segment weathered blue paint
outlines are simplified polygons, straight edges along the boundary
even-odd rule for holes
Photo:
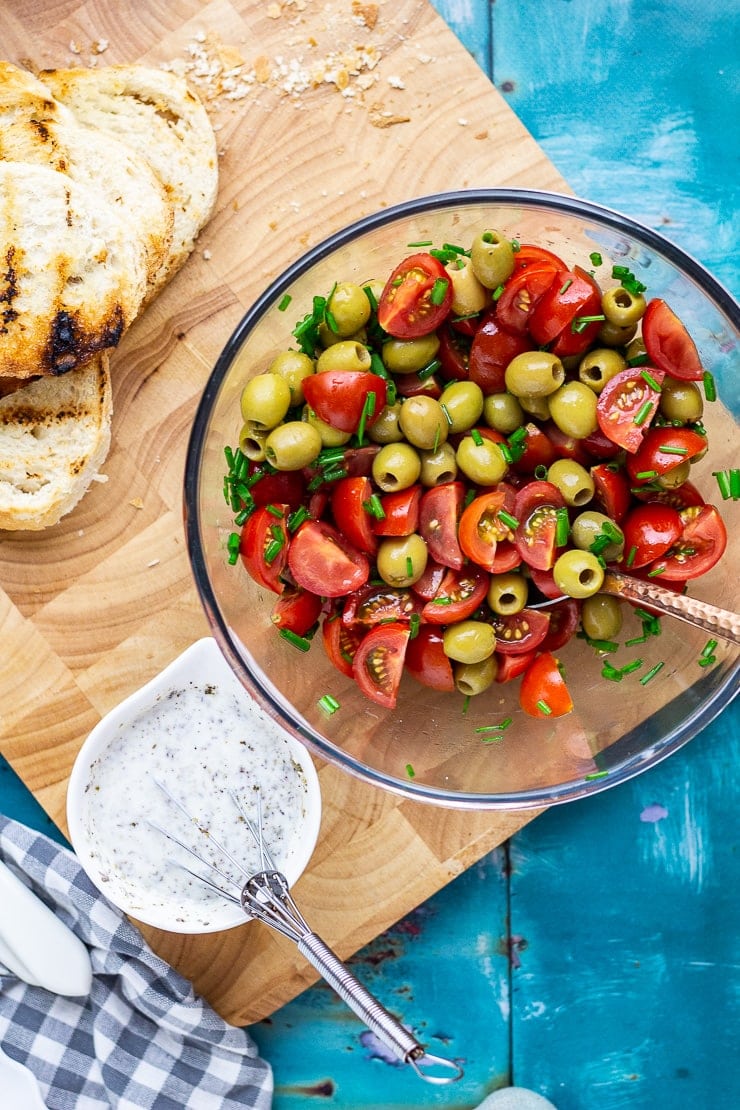
[[[312,988],[252,1031],[276,1071],[275,1110],[325,1105],[346,1110],[432,1106],[471,1108],[488,1092],[512,1081],[542,1093],[563,1110],[723,1110],[740,1105],[740,1070],[736,1065],[740,1002],[737,938],[740,934],[737,813],[740,809],[740,706],[737,702],[685,749],[638,779],[586,801],[548,812],[366,948],[351,962],[361,980],[437,1051],[462,1060],[466,1079],[451,1090],[426,1088],[407,1072],[388,1063],[351,1013],[323,985]],[[672,0],[432,0],[577,193],[626,212],[664,233],[710,268],[737,295],[740,291],[738,253],[740,94],[736,56],[740,17],[737,0]],[[0,809],[64,842],[12,770],[0,761]]]

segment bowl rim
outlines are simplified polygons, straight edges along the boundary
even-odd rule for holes
[[[660,233],[617,210],[572,195],[553,191],[507,188],[463,189],[424,195],[389,206],[351,222],[310,248],[281,272],[246,310],[225,344],[209,376],[197,406],[187,446],[183,490],[183,515],[188,555],[199,596],[214,637],[239,680],[268,714],[319,756],[359,779],[405,798],[449,808],[479,810],[521,810],[542,808],[588,797],[629,780],[678,751],[729,706],[738,693],[739,656],[711,697],[654,745],[630,757],[606,777],[572,780],[551,788],[525,790],[512,794],[479,794],[434,788],[381,773],[343,752],[286,712],[250,674],[233,645],[228,625],[223,619],[208,576],[198,522],[197,503],[200,449],[204,441],[210,412],[227,372],[247,336],[265,312],[302,274],[352,239],[402,218],[446,208],[494,204],[534,209],[548,208],[568,215],[593,219],[613,230],[627,233],[645,246],[656,251],[695,282],[740,332],[740,306],[728,289],[698,261]]]
[[[246,923],[251,919],[240,906],[224,903],[223,914],[210,926],[197,926],[172,922],[164,911],[149,913],[131,909],[112,895],[101,881],[99,865],[90,852],[91,840],[83,820],[81,803],[92,765],[125,725],[153,706],[168,691],[190,680],[201,683],[213,681],[220,676],[235,690],[243,688],[238,675],[228,661],[214,637],[206,636],[196,641],[149,680],[108,711],[88,734],[76,756],[67,786],[66,810],[70,841],[87,876],[102,895],[122,912],[144,924],[170,932],[197,935],[223,931]],[[282,726],[291,759],[299,765],[306,781],[305,818],[301,826],[300,849],[284,870],[290,887],[294,885],[307,868],[318,838],[322,811],[321,791],[316,769],[306,746],[288,729]]]

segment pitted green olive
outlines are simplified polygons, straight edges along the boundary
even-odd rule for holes
[[[481,282],[475,272],[470,259],[464,256],[458,256],[444,268],[449,276],[452,288],[452,296],[451,313],[456,316],[471,316],[480,313],[488,302],[488,290]]]
[[[550,419],[549,400],[548,396],[539,396],[535,397],[522,395],[518,399],[520,406],[525,414],[528,414],[543,422]]]
[[[622,610],[619,601],[614,597],[602,594],[598,594],[584,599],[581,611],[581,623],[583,630],[588,637],[595,640],[613,640],[620,632],[622,625]]]
[[[626,368],[627,363],[624,357],[614,349],[606,347],[592,350],[581,359],[578,369],[578,379],[598,394],[613,376]]]
[[[621,557],[624,546],[624,536],[621,529],[611,518],[596,510],[586,510],[576,516],[571,525],[571,539],[575,546],[583,550],[589,550],[597,540],[600,548],[598,552],[608,563]],[[599,537],[609,538],[609,543],[605,545]]]
[[[550,417],[565,434],[581,440],[594,432],[598,426],[597,413],[597,397],[593,390],[579,381],[568,381],[548,398]]]
[[[439,349],[440,341],[435,332],[412,339],[405,339],[390,338],[383,343],[381,355],[384,365],[391,373],[400,374],[415,373],[427,367],[435,358]]]
[[[515,262],[515,256],[512,244],[502,233],[494,229],[486,229],[474,238],[471,248],[471,264],[476,276],[483,286],[489,289],[494,289],[503,284],[513,273]]]
[[[507,465],[498,443],[479,435],[480,443],[471,435],[466,435],[461,439],[456,452],[456,458],[459,469],[473,482],[482,486],[493,485],[502,480],[507,470]]]
[[[265,460],[265,441],[267,437],[267,431],[263,429],[257,429],[250,423],[245,423],[240,431],[239,442],[239,446],[245,456],[252,461],[259,462]]]
[[[676,466],[658,476],[657,482],[663,489],[675,489],[684,484],[690,476],[691,462],[687,460],[684,460]]]
[[[402,405],[399,401],[385,406],[378,417],[366,432],[373,443],[381,444],[399,442],[403,440],[403,433],[400,428],[399,419]]]
[[[605,319],[598,331],[598,340],[603,346],[621,348],[627,346],[635,337],[637,330],[637,325],[632,325],[621,327]]]
[[[495,648],[496,638],[493,626],[487,622],[470,619],[461,621],[445,628],[443,635],[443,645],[446,656],[458,662],[473,664],[491,656]]]
[[[376,558],[377,571],[381,578],[388,584],[395,587],[404,587],[411,586],[420,579],[426,568],[428,556],[427,545],[420,535],[413,533],[408,536],[383,539],[379,546]]]
[[[369,371],[371,367],[371,357],[369,349],[365,345],[353,340],[344,340],[328,347],[320,354],[316,364],[316,373],[327,371]]]
[[[285,380],[290,390],[291,400],[291,407],[302,404],[304,400],[303,387],[303,381],[315,372],[314,361],[302,351],[288,350],[278,354],[269,367],[269,372],[277,375]]]
[[[434,450],[448,439],[450,426],[440,402],[430,396],[420,394],[407,398],[402,404],[399,419],[400,428],[406,438],[413,446],[425,450]]]
[[[420,451],[421,467],[419,479],[422,485],[429,488],[451,482],[456,478],[458,470],[455,450],[450,443],[446,442],[435,451]]]
[[[406,489],[415,483],[419,478],[421,467],[421,462],[418,452],[409,444],[404,442],[385,444],[374,458],[372,465],[372,475],[375,482],[383,491],[390,492]]]
[[[291,404],[291,393],[288,383],[282,378],[270,372],[253,377],[246,383],[241,395],[241,412],[243,420],[257,429],[269,430],[277,426],[284,418]]]
[[[322,448],[321,436],[315,427],[304,421],[289,421],[278,426],[269,433],[265,442],[265,459],[278,470],[298,470],[314,462]]]
[[[524,423],[524,412],[518,399],[508,392],[493,393],[485,397],[484,404],[483,416],[488,426],[506,435],[514,431]]]
[[[666,375],[662,385],[659,404],[660,411],[668,420],[686,423],[700,420],[703,414],[703,400],[701,392],[695,382],[673,379]]]
[[[446,387],[439,401],[448,421],[450,434],[466,431],[476,425],[483,413],[484,401],[483,392],[479,385],[471,381],[455,381]]]
[[[604,292],[602,296],[602,312],[606,317],[606,321],[620,328],[636,325],[644,314],[646,307],[646,301],[644,295],[631,292],[620,285]]]
[[[559,489],[567,505],[578,507],[585,504],[591,500],[594,494],[595,485],[591,474],[580,464],[570,458],[562,458],[556,460],[550,465],[546,479]]]
[[[528,597],[528,587],[527,582],[523,575],[513,572],[492,575],[489,586],[487,597],[489,607],[496,613],[503,615],[510,615],[521,611],[526,605]]]
[[[323,447],[330,447],[341,446],[347,443],[351,438],[351,433],[343,432],[324,421],[320,419],[311,408],[307,404],[302,411],[302,419],[316,429],[320,435]]]
[[[554,393],[562,384],[565,378],[565,370],[560,358],[546,351],[532,350],[516,355],[508,364],[505,371],[505,383],[508,391],[518,397],[543,397]]]
[[[494,654],[476,663],[466,663],[458,662],[453,665],[453,678],[457,691],[466,697],[474,696],[483,692],[489,688],[495,680],[498,670],[498,663]]]
[[[344,337],[352,336],[367,324],[371,314],[371,304],[364,290],[357,284],[350,282],[338,282],[332,291],[327,304],[327,311],[330,315],[337,334]]]
[[[564,594],[577,599],[589,597],[599,591],[603,583],[604,571],[597,557],[590,552],[577,549],[568,549],[557,558],[553,567],[553,578],[558,589]]]

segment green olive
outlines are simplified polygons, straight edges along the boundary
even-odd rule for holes
[[[303,380],[315,373],[314,361],[302,351],[288,350],[278,354],[269,367],[269,372],[277,375],[285,380],[289,386],[291,397],[291,406],[301,405],[304,401]]]
[[[513,572],[496,574],[491,576],[487,597],[489,607],[496,613],[502,615],[510,615],[521,611],[526,605],[528,597],[528,587],[527,582],[523,575]]]
[[[372,462],[372,475],[375,482],[383,491],[390,492],[406,489],[415,483],[419,478],[421,467],[421,462],[418,452],[407,443],[402,442],[383,445]]]
[[[684,484],[688,479],[690,475],[691,463],[689,460],[684,460],[676,466],[665,472],[658,477],[657,481],[660,486],[665,489],[674,489]]]
[[[505,381],[507,390],[518,397],[540,397],[550,395],[561,386],[565,378],[565,370],[560,358],[545,351],[534,350],[520,353],[511,360],[505,370]]]
[[[321,437],[317,429],[308,423],[301,421],[290,421],[280,425],[272,430],[265,441],[265,459],[279,471],[289,471],[298,470],[309,465],[315,460],[322,448]]]
[[[593,390],[579,381],[569,381],[548,398],[548,402],[551,418],[563,433],[577,439],[582,439],[594,432],[598,426],[597,413],[597,397]]]
[[[595,486],[591,474],[580,464],[574,460],[567,458],[560,458],[553,462],[548,469],[547,480],[559,489],[567,505],[577,507],[585,504],[593,498]]]
[[[450,434],[464,432],[475,426],[482,415],[484,404],[484,397],[483,392],[479,385],[471,381],[455,381],[445,388],[441,398],[440,403],[448,421]]]
[[[402,406],[400,402],[395,402],[391,405],[386,405],[381,411],[378,417],[367,430],[367,434],[372,442],[380,444],[399,442],[403,440],[403,433],[400,428],[399,419]]]
[[[350,340],[365,345],[367,344],[367,329],[361,328],[354,332],[349,336],[343,336],[334,331],[326,322],[322,321],[319,326],[318,331],[318,337],[320,346],[324,349],[341,342],[349,341]]]
[[[302,419],[306,422],[314,427],[319,433],[323,447],[330,447],[341,446],[347,443],[351,437],[351,433],[344,432],[321,420],[311,408],[306,405],[302,411]]]
[[[385,367],[391,372],[397,374],[415,373],[427,367],[436,357],[440,343],[438,336],[434,332],[427,335],[407,340],[391,338],[383,343],[381,355]]]
[[[268,430],[277,426],[284,418],[291,404],[291,392],[288,384],[283,378],[271,373],[256,375],[248,381],[241,393],[241,411],[243,420],[258,429]]]
[[[483,486],[493,485],[502,480],[507,470],[507,464],[498,444],[490,439],[479,436],[481,442],[477,443],[472,435],[465,435],[459,442],[456,452],[456,458],[459,469],[475,484]]]
[[[490,623],[469,618],[446,627],[443,634],[443,646],[445,654],[451,659],[463,663],[477,663],[491,656],[495,648],[496,640],[494,628]]]
[[[498,664],[494,654],[476,663],[455,663],[453,667],[453,674],[455,687],[459,693],[466,697],[474,696],[483,692],[491,686],[496,679]]]
[[[568,549],[557,558],[553,567],[553,578],[558,589],[564,594],[574,598],[585,598],[598,592],[603,584],[604,571],[597,557],[590,552],[577,549]]]
[[[584,599],[581,611],[581,621],[582,629],[589,638],[596,640],[613,640],[620,632],[622,625],[622,611],[620,603],[615,597],[602,594],[597,594]]]
[[[524,413],[519,400],[510,393],[504,392],[486,395],[484,402],[483,417],[488,426],[506,435],[516,430],[524,421]]]
[[[426,450],[434,450],[447,440],[450,428],[448,420],[440,402],[428,395],[420,394],[408,398],[403,402],[399,418],[399,425],[406,438],[413,446]]]
[[[482,284],[475,272],[470,259],[465,256],[458,256],[444,268],[449,276],[452,288],[452,294],[451,313],[456,316],[468,316],[475,315],[481,312],[488,302],[489,296],[487,288]]]
[[[602,312],[606,317],[606,321],[620,328],[633,326],[643,317],[646,307],[645,297],[640,294],[632,293],[620,285],[604,292],[602,296]]]
[[[489,289],[494,289],[503,284],[511,275],[514,269],[515,257],[512,243],[500,232],[494,229],[487,229],[475,236],[472,244],[470,258],[474,273],[483,286]]]
[[[321,352],[316,364],[316,372],[319,373],[330,370],[335,371],[367,371],[371,369],[371,357],[369,349],[365,345],[353,340],[345,340],[334,344]]]
[[[642,336],[636,336],[626,343],[625,357],[629,363],[634,363],[636,360],[643,359],[647,356],[646,348]]]
[[[635,337],[637,330],[637,325],[632,325],[621,327],[605,320],[599,329],[598,334],[598,341],[605,346],[610,347],[625,347]]]
[[[659,406],[660,411],[668,420],[686,423],[700,420],[703,414],[703,400],[701,392],[695,382],[669,378],[667,374],[662,385]]]
[[[571,539],[575,546],[583,550],[589,550],[594,542],[601,536],[608,536],[610,541],[607,545],[602,547],[603,541],[599,540],[599,546],[603,548],[598,553],[608,562],[613,561],[621,557],[624,545],[624,536],[622,531],[612,519],[604,514],[595,510],[587,510],[577,515],[571,525]]]
[[[239,441],[239,446],[245,456],[252,461],[260,462],[265,459],[265,441],[267,437],[267,431],[263,429],[257,429],[251,423],[247,422],[243,426],[240,432]]]
[[[518,398],[520,406],[524,413],[531,415],[543,422],[550,419],[549,400],[548,396],[539,396],[535,397],[523,395]]]
[[[348,337],[353,335],[367,324],[371,314],[371,304],[364,290],[357,284],[350,282],[339,282],[332,291],[327,304],[327,311],[331,316],[337,334],[344,337]]]
[[[413,533],[408,536],[383,539],[379,544],[376,560],[377,573],[388,584],[395,587],[404,587],[411,586],[420,579],[426,568],[428,556],[427,545],[420,535]]]
[[[458,470],[455,450],[450,443],[444,443],[435,451],[420,451],[421,467],[419,479],[422,485],[429,488],[451,482],[456,478]]]
[[[600,393],[604,386],[613,376],[626,368],[627,364],[626,359],[615,348],[596,348],[588,352],[581,360],[578,367],[578,377],[581,382],[589,387],[596,393]]]

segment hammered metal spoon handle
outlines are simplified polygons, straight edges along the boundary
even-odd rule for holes
[[[630,601],[647,605],[661,612],[675,617],[735,644],[740,644],[740,615],[694,598],[676,593],[657,583],[634,578],[617,571],[606,571],[600,592]]]

